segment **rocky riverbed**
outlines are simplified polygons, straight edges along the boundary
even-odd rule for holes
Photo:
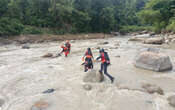
[[[71,55],[67,58],[63,57],[63,56],[55,58],[46,58],[40,57],[48,53],[57,54],[60,50],[60,46],[63,42],[60,41],[37,44],[29,44],[30,48],[22,49],[20,45],[13,44],[1,46],[0,49],[0,76],[1,74],[0,83],[0,102],[1,110],[174,110],[167,100],[169,96],[175,95],[175,70],[162,72],[155,72],[136,68],[133,64],[135,56],[137,55],[140,49],[151,47],[160,48],[160,52],[169,55],[174,66],[175,62],[175,49],[173,44],[169,45],[165,44],[161,45],[155,45],[145,44],[138,42],[128,42],[129,36],[121,36],[123,37],[118,37],[103,39],[79,40],[72,40],[72,48]],[[115,77],[115,81],[112,85],[106,76],[105,81],[98,83],[87,83],[83,82],[83,79],[86,74],[83,70],[81,58],[87,47],[91,47],[95,57],[98,56],[98,48],[101,47],[105,48],[109,53],[112,65],[109,68],[109,73]],[[152,85],[156,86],[162,90],[163,94],[155,93],[150,93],[146,90],[144,85]],[[95,62],[94,67],[97,71],[101,65],[97,62]],[[48,93],[42,93],[50,88],[52,91]]]

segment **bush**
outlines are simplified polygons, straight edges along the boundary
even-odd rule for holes
[[[13,35],[17,35],[21,34],[22,31],[24,27],[22,23],[18,20],[16,19],[12,19],[5,17],[4,17],[0,19],[0,36]]]
[[[27,26],[23,29],[22,34],[42,34],[42,33],[41,29],[40,29],[36,27]]]
[[[171,21],[170,23],[166,28],[167,31],[170,31],[175,32],[175,20]]]

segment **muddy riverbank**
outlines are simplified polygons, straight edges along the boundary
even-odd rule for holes
[[[131,110],[173,110],[175,109],[168,104],[167,98],[171,95],[175,94],[175,70],[163,72],[160,73],[136,68],[133,65],[134,58],[137,54],[139,50],[148,47],[153,47],[160,48],[160,52],[169,55],[174,66],[175,63],[175,50],[172,45],[162,44],[164,45],[153,45],[143,44],[139,42],[128,42],[129,36],[118,37],[101,39],[75,40],[71,40],[72,48],[71,55],[67,58],[63,57],[53,58],[42,58],[40,57],[46,53],[51,53],[55,54],[61,51],[60,46],[63,42],[62,41],[41,43],[35,44],[30,44],[30,49],[21,49],[21,46],[15,44],[5,45],[0,47],[0,90],[1,88],[0,99],[5,100],[1,107],[1,110],[31,110],[32,106],[38,101],[44,101],[48,103],[48,107],[47,110],[54,110],[58,109],[65,110]],[[98,57],[98,47],[102,47],[108,50],[112,65],[109,68],[109,73],[116,78],[114,84],[111,84],[109,79],[105,76],[105,81],[101,83],[89,83],[93,88],[89,91],[84,90],[83,85],[84,85],[83,78],[85,74],[81,65],[81,59],[87,47],[91,47],[95,57]],[[148,94],[147,92],[143,92],[142,84],[145,83],[154,84],[161,87],[164,91],[164,95],[154,94]],[[54,92],[50,94],[44,94],[41,92],[54,87]],[[94,65],[95,69],[99,70],[100,64],[96,62]],[[109,42],[109,44],[103,44],[103,42]]]
[[[57,41],[72,40],[78,40],[93,39],[98,39],[109,38],[113,37],[113,35],[100,33],[91,33],[87,34],[73,34],[57,35],[49,35],[45,34],[41,35],[22,35],[18,36],[2,37],[0,39],[0,45],[4,45],[16,43],[14,44],[20,44],[33,43],[37,43],[52,42]]]

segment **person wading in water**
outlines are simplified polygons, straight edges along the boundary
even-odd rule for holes
[[[114,77],[112,77],[109,73],[108,75],[107,68],[109,64],[110,66],[110,60],[107,52],[104,51],[104,49],[102,49],[99,51],[100,55],[100,56],[95,59],[97,60],[101,59],[101,69],[98,71],[102,74],[104,70],[104,74],[108,77],[110,78],[112,84],[114,81]]]
[[[85,58],[85,62],[83,63],[85,68],[84,67],[84,72],[87,72],[89,68],[90,69],[93,69],[93,60],[92,62],[93,58],[94,60],[92,52],[90,48],[88,48],[84,55],[82,59],[84,61]]]

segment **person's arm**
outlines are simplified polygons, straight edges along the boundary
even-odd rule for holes
[[[100,53],[99,57],[96,58],[96,60],[99,60],[101,58],[101,54]]]

